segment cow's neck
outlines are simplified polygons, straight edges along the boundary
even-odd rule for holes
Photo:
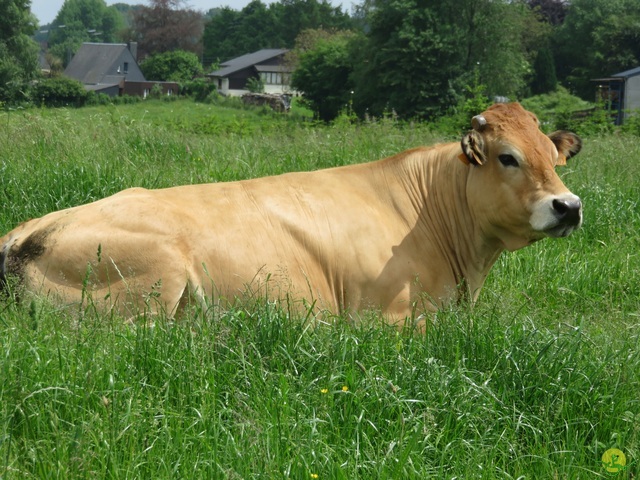
[[[419,185],[419,190],[409,190],[407,194],[413,196],[411,203],[420,207],[414,229],[429,244],[435,246],[446,259],[455,283],[451,289],[458,294],[456,300],[466,297],[475,300],[491,268],[503,250],[501,244],[486,237],[472,215],[467,201],[466,186],[469,168],[474,168],[465,164],[456,157],[462,152],[458,144],[449,144],[430,149],[423,155],[417,155],[409,157],[408,167],[412,185]]]

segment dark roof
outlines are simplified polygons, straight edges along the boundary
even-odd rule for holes
[[[640,75],[640,67],[637,67],[632,69],[628,70],[612,75],[614,77],[619,77],[626,78],[638,75]]]
[[[108,71],[116,63],[123,53],[123,51],[128,51],[128,45],[122,44],[83,43],[65,70],[65,75],[78,80],[82,83],[87,84],[95,84],[102,83],[105,75],[113,75],[109,79],[109,83],[113,82],[113,77],[116,72]]]
[[[103,84],[99,84],[85,85],[85,90],[90,91],[96,91],[105,90],[111,88],[119,88],[119,83],[114,84],[102,83]]]
[[[221,68],[209,74],[211,76],[222,77],[230,75],[236,72],[279,56],[287,52],[287,49],[264,49],[253,53],[247,54],[227,61],[220,64]]]
[[[623,82],[624,80],[624,78],[618,77],[607,77],[605,78],[597,78],[589,80],[592,82]]]

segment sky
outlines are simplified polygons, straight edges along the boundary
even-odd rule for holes
[[[65,0],[31,0],[31,11],[38,19],[39,25],[46,25],[53,21]],[[235,10],[240,10],[246,6],[251,0],[188,0],[186,4],[191,9],[205,12],[212,8],[227,6]],[[146,0],[106,0],[106,5],[111,5],[116,3],[137,4],[149,5]],[[332,0],[331,3],[335,6],[342,6],[342,10],[349,12],[351,3],[350,1]],[[268,0],[262,3],[271,3]]]

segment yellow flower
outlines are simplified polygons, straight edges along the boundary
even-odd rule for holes
[[[347,392],[349,390],[348,385],[347,387],[346,385],[342,387],[342,391],[345,392]]]
[[[328,389],[326,388],[324,388],[320,390],[321,394],[325,394],[328,393]]]
[[[313,479],[318,479],[319,477],[319,475],[315,473],[311,473],[310,476]]]

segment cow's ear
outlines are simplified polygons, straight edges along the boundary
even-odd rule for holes
[[[566,160],[578,154],[582,147],[582,141],[576,134],[566,131],[557,131],[549,134],[549,137],[555,145],[558,151],[558,160],[556,165],[560,166],[562,165],[566,165]]]
[[[484,164],[486,161],[486,156],[484,152],[484,141],[482,135],[475,130],[471,130],[461,139],[461,145],[463,153],[458,157],[465,163],[477,166]]]

